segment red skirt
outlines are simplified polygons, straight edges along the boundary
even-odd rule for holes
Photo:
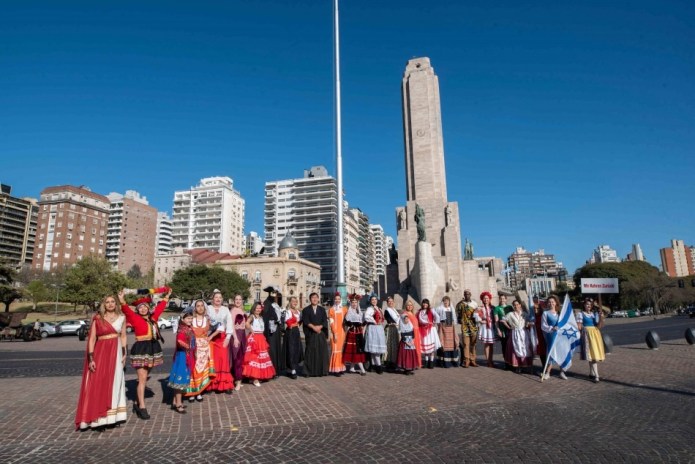
[[[397,361],[397,366],[402,369],[407,370],[413,370],[419,367],[417,350],[413,348],[409,349],[408,348],[405,342],[401,341],[399,345]]]
[[[219,334],[210,342],[214,367],[216,375],[211,380],[208,389],[212,391],[217,391],[224,392],[234,388],[232,375],[231,375],[229,355],[229,349],[223,346],[226,337],[225,333]]]
[[[366,355],[363,350],[363,344],[364,336],[362,327],[349,327],[346,336],[345,346],[343,352],[343,363],[347,363],[351,364],[356,363],[364,363],[366,360]]]
[[[273,378],[276,374],[276,372],[269,354],[269,346],[263,333],[252,333],[247,339],[247,349],[244,357],[243,376],[252,379],[264,380]]]

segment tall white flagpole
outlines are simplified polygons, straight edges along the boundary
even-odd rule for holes
[[[343,185],[342,166],[342,142],[341,119],[341,100],[340,67],[339,32],[339,13],[338,0],[334,0],[334,32],[335,76],[335,99],[336,149],[336,171],[338,196],[337,241],[338,263],[336,289],[346,302],[345,264],[344,251]]]

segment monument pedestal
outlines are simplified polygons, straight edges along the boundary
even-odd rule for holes
[[[424,241],[418,241],[416,245],[414,266],[411,275],[411,280],[417,291],[419,300],[428,298],[433,305],[435,299],[443,295],[446,289],[441,286],[442,283],[446,282],[444,273],[434,260],[432,254],[432,245]]]

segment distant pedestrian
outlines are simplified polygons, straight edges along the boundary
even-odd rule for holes
[[[578,313],[576,318],[578,327],[582,333],[581,354],[581,360],[589,360],[590,374],[594,383],[598,383],[600,379],[597,366],[597,363],[605,360],[605,354],[604,345],[600,330],[603,326],[604,322],[604,317],[601,307],[595,312],[593,300],[590,298],[585,298],[582,311]]]
[[[115,296],[108,296],[102,300],[100,310],[92,317],[89,332],[81,386],[75,419],[76,429],[85,430],[90,428],[101,431],[107,426],[112,426],[126,421],[127,417],[124,372],[127,344],[125,317],[119,308]]]
[[[182,402],[183,395],[191,386],[191,376],[195,369],[196,341],[196,337],[192,328],[193,318],[193,313],[191,308],[186,308],[180,315],[177,327],[175,352],[171,371],[169,376],[168,383],[169,388],[174,389],[174,397],[172,403],[172,409],[181,415],[186,413],[186,407]]]

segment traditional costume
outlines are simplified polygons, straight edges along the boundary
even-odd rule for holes
[[[92,355],[96,366],[94,373],[89,368],[89,352],[85,357],[84,367],[75,420],[76,429],[84,429],[116,424],[127,420],[123,361],[123,355],[124,349],[121,344],[120,336],[125,319],[124,315],[119,315],[112,324],[99,315],[95,315],[92,319],[90,330],[95,331],[96,341]]]
[[[173,389],[184,392],[190,389],[191,385],[191,375],[195,368],[196,338],[193,329],[179,321],[176,337],[176,349],[174,354],[173,363],[168,382],[168,386]]]
[[[302,320],[306,346],[305,349],[304,366],[306,375],[312,377],[328,375],[328,365],[329,361],[327,341],[328,333],[328,319],[326,310],[321,306],[315,306],[309,305],[303,309],[301,318]],[[317,334],[309,325],[320,326],[321,328]]]
[[[234,328],[229,309],[225,306],[216,307],[208,305],[207,314],[211,322],[211,332],[219,331],[211,341],[213,361],[215,368],[215,376],[210,383],[208,389],[212,391],[231,393],[233,386],[233,377],[231,374],[228,346],[224,346],[224,342],[230,343]]]
[[[504,316],[503,320],[509,325],[510,329],[507,333],[507,345],[505,348],[505,362],[514,368],[531,366],[533,361],[533,348],[527,327],[527,318],[524,313],[519,313],[512,311]]]
[[[157,325],[158,318],[166,308],[167,303],[167,299],[163,299],[156,304],[152,314],[144,317],[134,311],[126,304],[120,306],[125,316],[127,321],[131,326],[135,334],[136,341],[131,350],[131,366],[136,369],[141,368],[152,368],[163,364],[163,354],[161,345],[159,340],[163,341]],[[141,305],[152,301],[147,297],[134,302],[136,308]]]
[[[493,308],[493,318],[495,322],[496,327],[499,331],[498,336],[500,343],[502,354],[506,353],[507,347],[507,339],[508,333],[507,329],[505,325],[500,322],[504,319],[506,315],[513,311],[512,306],[508,305],[499,305]],[[505,369],[510,365],[507,362],[507,358],[505,355]]]
[[[427,368],[433,368],[434,354],[441,346],[436,327],[439,322],[437,314],[430,308],[425,309],[421,308],[418,312],[418,323],[420,335],[421,349],[422,353],[425,357],[427,362]]]
[[[269,353],[269,346],[264,335],[265,331],[265,324],[262,317],[254,317],[251,326],[252,330],[247,339],[247,348],[244,360],[243,376],[255,380],[264,380],[271,379],[277,375]]]
[[[577,322],[581,327],[582,334],[581,339],[581,360],[589,360],[590,370],[590,374],[594,382],[599,382],[599,376],[597,366],[597,362],[601,362],[605,360],[605,353],[603,341],[599,327],[601,323],[600,313],[583,311],[578,313],[576,318]]]
[[[384,318],[386,322],[385,331],[385,335],[387,351],[384,360],[385,366],[389,369],[393,369],[397,366],[399,347],[400,343],[399,336],[399,324],[400,318],[397,310],[387,306],[384,312]]]
[[[299,325],[301,322],[301,311],[290,309],[289,308],[282,312],[286,328],[284,337],[284,349],[286,357],[286,365],[293,379],[297,379],[297,371],[303,358],[303,352]]]
[[[330,342],[331,354],[329,366],[329,372],[335,374],[340,374],[346,370],[343,360],[343,349],[345,342],[345,332],[343,327],[344,321],[345,311],[342,305],[330,307],[328,314],[330,329]]]
[[[281,323],[282,309],[277,303],[266,300],[262,315],[265,327],[264,335],[269,346],[269,351],[271,360],[275,369],[276,374],[285,371],[285,359],[283,342],[282,337],[282,330],[283,328]]]
[[[405,313],[399,320],[400,337],[397,361],[397,366],[405,371],[406,374],[412,374],[414,369],[416,369],[421,364],[416,346],[416,340],[414,330],[415,327],[412,322],[410,317]]]
[[[456,307],[458,318],[461,324],[461,341],[462,351],[461,355],[462,361],[461,365],[466,368],[470,366],[477,367],[476,356],[476,346],[478,330],[477,322],[475,316],[475,312],[477,308],[477,304],[474,300],[469,301],[461,300]]]
[[[230,351],[230,366],[232,377],[235,379],[236,389],[240,388],[243,373],[244,359],[247,347],[246,322],[246,316],[243,309],[234,307],[230,311],[233,325],[234,335],[229,345]],[[235,346],[234,340],[238,341],[238,346]]]
[[[441,346],[437,351],[437,366],[447,368],[456,367],[460,364],[459,349],[458,350],[459,341],[456,332],[456,326],[458,323],[455,312],[451,306],[446,306],[442,305],[434,309],[440,321],[438,328],[438,335],[440,339]]]
[[[366,325],[365,336],[365,352],[370,352],[371,364],[375,369],[378,374],[382,374],[381,356],[387,352],[385,334],[382,324],[384,319],[381,309],[375,306],[369,306],[364,313],[364,321]]]
[[[185,393],[185,396],[189,397],[192,402],[194,397],[199,396],[198,400],[203,400],[201,394],[209,385],[212,377],[216,375],[211,349],[211,345],[208,339],[210,328],[210,318],[205,314],[201,315],[194,313],[191,328],[195,337],[195,363],[191,371],[191,379],[190,386]],[[193,307],[196,307],[194,302]]]
[[[363,314],[358,305],[355,309],[351,304],[348,309],[345,319],[345,324],[347,327],[346,340],[343,352],[343,359],[344,363],[352,365],[350,371],[354,373],[354,365],[361,366],[361,371],[363,371],[363,364],[366,360],[366,355],[363,349],[364,343],[364,331]],[[355,300],[359,301],[359,295],[353,294],[348,298],[352,302]]]

